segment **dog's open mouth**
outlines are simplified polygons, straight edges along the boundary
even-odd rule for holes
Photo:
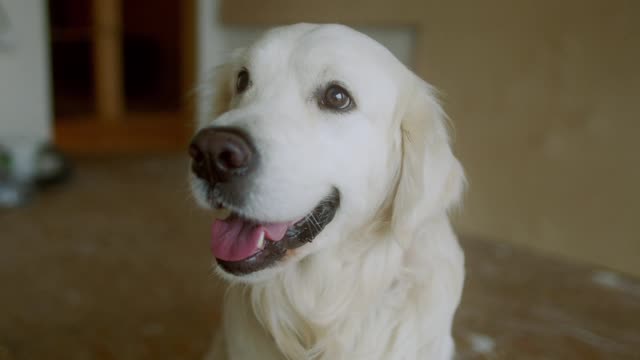
[[[288,250],[294,249],[311,242],[334,218],[340,203],[340,195],[338,190],[334,188],[330,194],[321,201],[312,212],[301,218],[287,222],[275,223],[264,223],[244,218],[236,214],[232,214],[224,220],[215,220],[212,231],[212,251],[219,266],[229,273],[236,275],[243,275],[267,268],[285,256]]]

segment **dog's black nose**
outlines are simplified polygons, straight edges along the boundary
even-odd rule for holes
[[[255,154],[252,146],[247,135],[241,130],[230,128],[207,128],[198,132],[192,141],[189,147],[189,153],[192,158],[192,170],[196,175],[212,184],[220,182],[230,182],[234,176],[241,176],[247,173],[251,168],[254,162]]]

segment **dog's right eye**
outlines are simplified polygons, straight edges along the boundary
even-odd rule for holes
[[[238,74],[236,82],[236,90],[238,94],[239,94],[245,91],[250,85],[250,78],[248,70],[244,69],[242,69]]]
[[[326,89],[320,101],[320,105],[328,109],[341,112],[345,112],[350,110],[354,107],[354,103],[352,98],[348,91],[340,85],[336,84],[330,84]]]

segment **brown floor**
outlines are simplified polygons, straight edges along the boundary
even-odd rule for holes
[[[222,285],[211,274],[208,244],[209,218],[191,204],[185,179],[186,163],[181,156],[161,156],[132,159],[96,158],[79,160],[75,178],[68,184],[40,195],[36,202],[21,209],[0,211],[0,359],[103,359],[198,359],[208,343],[212,325],[217,321],[218,299]],[[474,239],[463,239],[468,261],[468,282],[455,327],[460,359],[640,359],[640,282],[614,273],[561,262],[507,246]]]

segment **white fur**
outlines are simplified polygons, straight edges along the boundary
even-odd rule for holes
[[[275,267],[237,278],[218,269],[218,273],[230,281],[224,302],[223,321],[208,359],[250,360],[301,359],[335,360],[380,359],[452,359],[451,321],[460,299],[464,276],[464,257],[448,220],[447,211],[458,202],[465,182],[462,168],[450,150],[445,117],[429,86],[403,66],[385,48],[364,35],[344,26],[301,24],[274,29],[250,47],[236,52],[228,63],[219,67],[213,80],[202,85],[206,109],[199,126],[237,126],[249,132],[261,157],[261,167],[249,192],[247,205],[233,210],[262,221],[286,221],[308,214],[334,185],[341,193],[341,205],[334,219],[312,243],[295,250]],[[349,113],[336,113],[320,109],[315,98],[316,89],[329,81],[341,81],[352,94],[358,107]],[[244,66],[250,71],[252,85],[243,95],[234,95],[236,73]],[[195,177],[191,180],[196,197],[204,205],[202,186]]]

